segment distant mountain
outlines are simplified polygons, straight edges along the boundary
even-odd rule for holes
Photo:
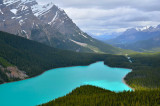
[[[105,42],[117,47],[119,47],[125,49],[129,49],[142,52],[142,51],[151,50],[156,48],[160,48],[159,42],[160,32],[160,25],[156,26],[158,27],[145,27],[140,29],[136,28],[129,29],[127,30],[121,35],[113,39],[105,41]]]
[[[121,33],[113,33],[111,34],[96,35],[91,35],[92,37],[96,39],[104,42],[104,41],[108,40],[113,39],[119,36]]]
[[[138,29],[132,28],[127,30],[122,34],[116,38],[111,40],[107,41],[108,42],[111,44],[116,44],[114,45],[119,44],[125,44],[132,43],[143,40],[146,40],[156,36],[160,34],[160,26],[155,27],[157,28],[150,27],[146,29],[140,30],[142,29]]]
[[[141,41],[138,41],[134,43],[123,45],[120,46],[125,49],[130,49],[135,51],[144,52],[159,52],[160,50],[160,33],[158,36],[145,40]]]
[[[37,41],[48,45],[53,47],[81,52],[89,52],[108,53],[112,53],[114,54],[121,53],[121,50],[108,45],[94,39],[87,34],[80,30],[76,25],[68,16],[65,12],[65,11],[59,8],[55,5],[51,3],[44,5],[40,5],[34,0],[3,0],[3,4],[1,0],[0,9],[0,30],[3,31],[23,37],[28,39]]]

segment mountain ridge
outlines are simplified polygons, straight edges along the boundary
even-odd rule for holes
[[[141,52],[159,51],[160,46],[159,42],[160,34],[160,25],[159,25],[155,27],[150,26],[141,28],[132,28],[125,31],[124,33],[117,37],[113,39],[105,41],[104,42],[123,49],[128,49],[136,51]]]

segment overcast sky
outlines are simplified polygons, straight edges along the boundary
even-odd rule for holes
[[[128,28],[144,26],[150,26],[150,25],[154,26],[160,24],[160,0],[92,0],[44,0],[36,0],[41,3],[52,2],[61,8],[64,9],[71,19],[84,31],[91,34],[98,35],[108,34],[114,32],[121,32]]]

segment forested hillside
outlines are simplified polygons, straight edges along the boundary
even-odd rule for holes
[[[37,42],[28,40],[24,38],[10,34],[2,32],[0,32],[0,65],[3,65],[1,66],[6,67],[6,65],[11,64],[14,66],[17,66],[20,70],[25,71],[26,74],[30,77],[32,77],[40,74],[47,70],[59,67],[73,66],[78,65],[87,65],[97,61],[102,61],[108,55],[97,54],[87,53],[89,54],[83,53],[79,53],[68,51],[61,50],[53,48]],[[2,77],[4,73],[1,70],[1,72]],[[9,80],[5,80],[3,82],[7,81]]]
[[[125,79],[127,83],[128,84],[134,88],[143,88],[147,87],[152,88],[159,87],[160,85],[160,72],[159,74],[160,66],[160,53],[154,54],[136,54],[128,55],[131,57],[132,63],[130,63],[126,56],[114,55],[99,54],[85,53],[79,53],[68,51],[61,50],[50,47],[47,46],[37,42],[28,40],[24,38],[12,35],[7,33],[1,32],[0,33],[0,65],[4,67],[9,66],[16,66],[21,70],[25,72],[29,77],[32,77],[40,74],[47,70],[54,68],[61,67],[80,65],[87,65],[97,61],[101,61],[105,60],[105,64],[114,67],[120,67],[133,69],[133,71],[127,75]],[[2,70],[0,74],[3,74]]]
[[[129,55],[130,59],[132,62],[132,63],[127,61],[130,61],[124,56],[111,56],[105,60],[105,64],[110,66],[113,67],[117,67],[128,68],[132,69],[132,72],[128,74],[125,78],[126,82],[133,88],[137,89],[138,90],[152,88],[160,88],[160,53],[149,54],[145,53],[140,53],[138,54],[133,54]]]

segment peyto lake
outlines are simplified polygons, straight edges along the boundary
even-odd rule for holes
[[[127,86],[127,85],[123,83],[123,80],[124,76],[128,74],[131,70],[127,69],[119,68],[112,68],[107,66],[102,62],[98,62],[87,66],[81,66],[69,67],[53,69],[46,72],[41,75],[34,78],[29,79],[21,81],[10,83],[8,83],[0,85],[0,106],[34,106],[43,103],[45,103],[56,98],[61,97],[67,94],[73,90],[74,89],[82,85],[92,85],[107,89],[113,91],[117,92],[125,90],[133,90]]]

